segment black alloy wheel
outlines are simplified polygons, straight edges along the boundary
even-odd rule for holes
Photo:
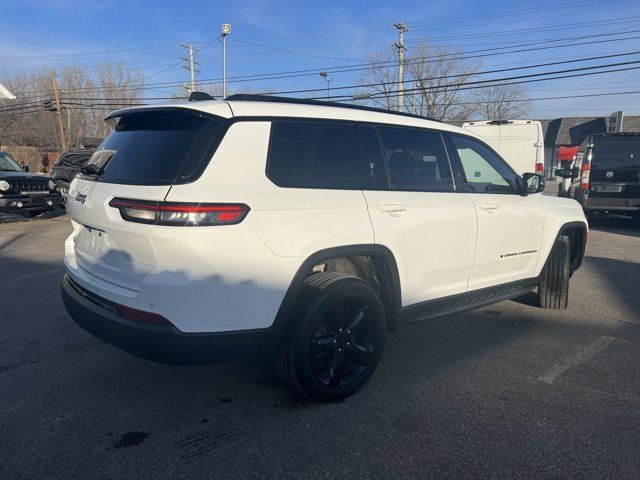
[[[326,402],[340,400],[358,391],[368,380],[378,364],[384,344],[386,329],[385,310],[379,296],[367,282],[357,277],[331,272],[323,272],[312,275],[305,280],[298,301],[297,307],[275,357],[275,366],[280,377],[292,388],[307,397]]]

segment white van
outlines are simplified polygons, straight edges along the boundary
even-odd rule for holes
[[[526,120],[496,120],[494,121],[487,121],[467,122],[463,124],[462,128],[472,131],[481,137],[503,157],[517,173],[521,175],[526,172],[533,172],[544,175],[544,147],[542,127],[540,121]]]

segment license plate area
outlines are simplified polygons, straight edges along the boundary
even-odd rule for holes
[[[110,251],[109,241],[106,232],[89,226],[83,226],[83,228],[77,236],[75,243],[76,252],[95,261],[101,261],[106,258]]]
[[[623,189],[623,185],[593,185],[592,187],[593,191],[600,193],[621,193]]]
[[[33,206],[44,206],[45,202],[45,200],[44,196],[31,196],[30,199],[30,204]]]

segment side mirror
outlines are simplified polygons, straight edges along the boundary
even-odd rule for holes
[[[96,175],[100,172],[100,168],[98,165],[94,164],[86,164],[81,167],[80,170],[81,173],[87,175]]]
[[[30,170],[30,169],[29,165],[23,164],[22,166],[22,170],[25,172],[29,172]]]
[[[571,167],[567,165],[562,168],[557,169],[554,171],[554,175],[558,177],[560,177],[566,179],[574,178],[579,175],[579,168],[577,167]],[[578,174],[578,175],[574,174],[577,168]]]
[[[534,173],[525,173],[522,178],[523,180],[523,194],[526,195],[538,193],[543,192],[545,188],[545,181],[544,176]]]

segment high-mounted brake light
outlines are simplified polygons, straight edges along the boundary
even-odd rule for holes
[[[118,208],[123,219],[134,222],[160,225],[183,226],[200,226],[231,225],[239,223],[245,218],[250,209],[246,204],[210,204],[194,203],[160,202],[118,198],[114,198],[109,203],[110,207]]]
[[[589,188],[590,176],[590,164],[588,163],[583,163],[581,171],[581,189],[584,190],[588,190]]]

